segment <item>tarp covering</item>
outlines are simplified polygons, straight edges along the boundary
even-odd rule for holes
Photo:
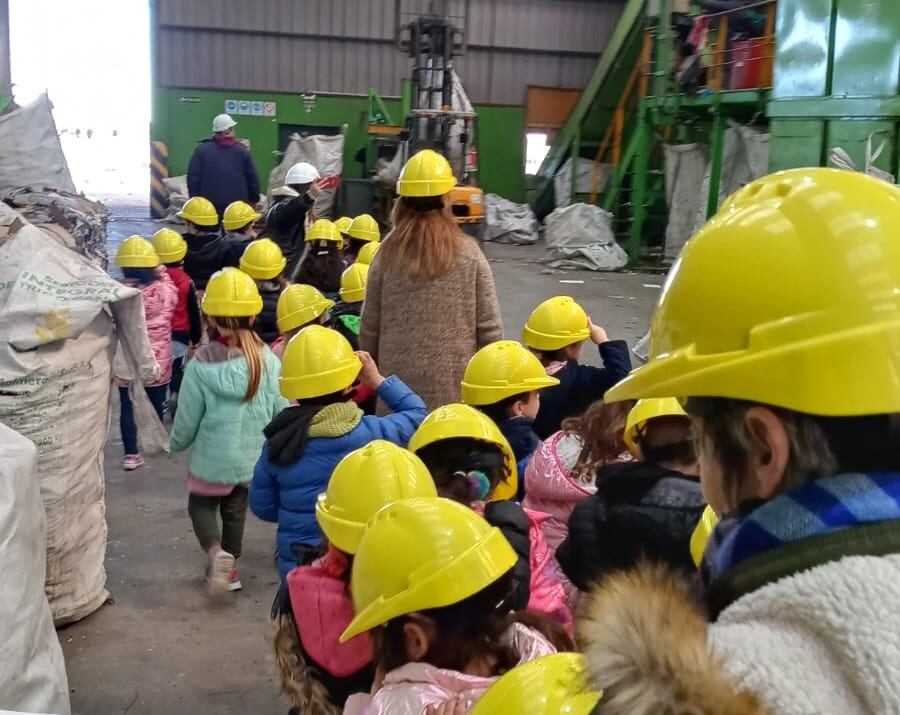
[[[528,204],[518,204],[508,200],[496,194],[490,193],[485,196],[485,217],[480,237],[484,241],[494,241],[500,243],[523,244],[533,244],[539,240],[539,224]]]
[[[37,449],[32,442],[5,425],[0,424],[0,562],[0,574],[4,574],[3,595],[0,599],[0,619],[3,635],[0,641],[0,708],[61,715],[70,713],[69,695],[63,654],[54,628],[50,609],[44,589],[46,566],[46,522],[37,473]]]
[[[46,94],[42,94],[36,101],[0,116],[0,192],[21,187],[52,188],[72,193],[76,192],[58,136],[52,113],[52,105]]]
[[[107,437],[110,413],[112,358],[118,342],[132,373],[149,382],[158,371],[147,337],[146,323],[139,291],[115,281],[93,263],[58,242],[59,234],[25,224],[7,208],[0,222],[11,234],[0,240],[0,334],[5,337],[0,349],[0,421],[31,440],[38,447],[38,477],[47,520],[46,591],[55,622],[59,625],[83,618],[98,608],[106,599],[105,580],[106,531],[104,492],[103,450]],[[146,452],[161,439],[142,427],[141,440]],[[149,410],[144,390],[135,390],[135,411]]]
[[[572,171],[572,161],[571,156],[560,168],[554,178],[555,206],[559,208],[570,205],[571,201]],[[576,194],[591,194],[592,188],[595,161],[587,158],[579,158],[577,163],[576,182]],[[602,192],[606,185],[612,168],[611,164],[603,163],[598,169],[598,182],[597,191]]]
[[[593,205],[578,203],[571,206],[556,209],[545,219],[545,234],[548,250],[547,261],[552,268],[569,268],[593,270],[617,270],[625,267],[627,263],[627,254],[616,242],[611,226],[612,215]]]
[[[324,135],[314,135],[302,137],[298,134],[293,134],[280,164],[270,171],[268,189],[270,197],[273,190],[283,186],[286,175],[291,166],[302,161],[313,165],[324,179],[337,179],[342,175],[344,140],[343,135],[328,136]],[[334,203],[337,183],[333,181],[334,187],[324,189],[316,199],[313,210],[317,217],[330,217]]]

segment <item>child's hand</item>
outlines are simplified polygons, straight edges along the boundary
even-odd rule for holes
[[[590,339],[594,344],[599,345],[608,342],[609,338],[604,328],[598,325],[595,325],[589,318]]]
[[[445,701],[442,703],[428,706],[426,710],[427,715],[466,715],[469,709],[467,700],[461,696]]]
[[[360,384],[376,391],[386,379],[381,375],[373,358],[369,353],[363,351],[359,351],[355,353],[359,358],[362,363],[362,368],[359,375],[359,380]]]

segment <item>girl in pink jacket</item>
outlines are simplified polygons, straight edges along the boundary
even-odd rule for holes
[[[494,422],[482,412],[466,405],[450,404],[437,409],[426,418],[410,440],[409,448],[422,458],[431,473],[440,496],[452,499],[473,509],[504,534],[519,556],[513,575],[518,584],[514,608],[538,611],[548,615],[572,633],[572,615],[567,603],[560,573],[542,532],[542,526],[548,515],[527,509],[510,500],[517,492],[517,475],[515,457],[507,441]]]
[[[122,242],[117,252],[116,261],[123,273],[123,284],[140,289],[149,341],[159,370],[157,380],[143,387],[161,421],[163,417],[163,408],[172,374],[172,355],[171,342],[172,320],[178,301],[178,289],[159,260],[150,242],[138,236],[133,236]],[[138,436],[130,394],[134,381],[117,379],[121,404],[120,425],[125,454],[123,465],[125,470],[133,470],[143,465],[144,461],[139,449]]]
[[[363,633],[371,633],[377,675],[370,694],[350,696],[344,709],[345,715],[425,715],[450,706],[454,712],[468,712],[498,677],[520,664],[563,650],[571,650],[574,644],[558,625],[542,614],[517,612],[510,606],[517,596],[513,569],[519,557],[501,533],[473,511],[452,500],[437,497],[400,500],[379,511],[367,524],[352,567],[351,588],[356,616],[340,638],[346,643]]]

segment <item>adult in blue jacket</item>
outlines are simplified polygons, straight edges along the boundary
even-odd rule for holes
[[[284,411],[263,430],[267,439],[255,469],[249,496],[250,508],[259,519],[278,523],[277,541],[279,568],[282,579],[322,542],[323,536],[316,519],[315,510],[318,496],[324,492],[332,471],[344,456],[376,439],[383,439],[404,447],[427,414],[425,403],[396,376],[384,378],[368,353],[354,353],[346,339],[334,330],[320,326],[309,326],[296,335],[285,348],[282,364],[281,387],[283,396],[300,402]],[[360,384],[374,390],[393,413],[384,417],[366,416],[352,400],[352,387],[358,378]]]
[[[259,202],[260,184],[257,172],[248,149],[234,137],[235,122],[228,114],[219,114],[213,121],[213,136],[200,142],[190,159],[187,176],[188,192],[191,197],[201,196],[212,202],[221,217],[227,206],[235,201],[244,201],[252,206]]]

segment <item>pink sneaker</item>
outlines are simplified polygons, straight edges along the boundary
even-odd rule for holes
[[[145,462],[141,454],[135,454],[131,455],[125,455],[123,462],[123,467],[125,471],[132,471],[140,467],[144,466]]]
[[[229,586],[229,591],[237,591],[242,589],[242,585],[236,567],[231,572]]]

